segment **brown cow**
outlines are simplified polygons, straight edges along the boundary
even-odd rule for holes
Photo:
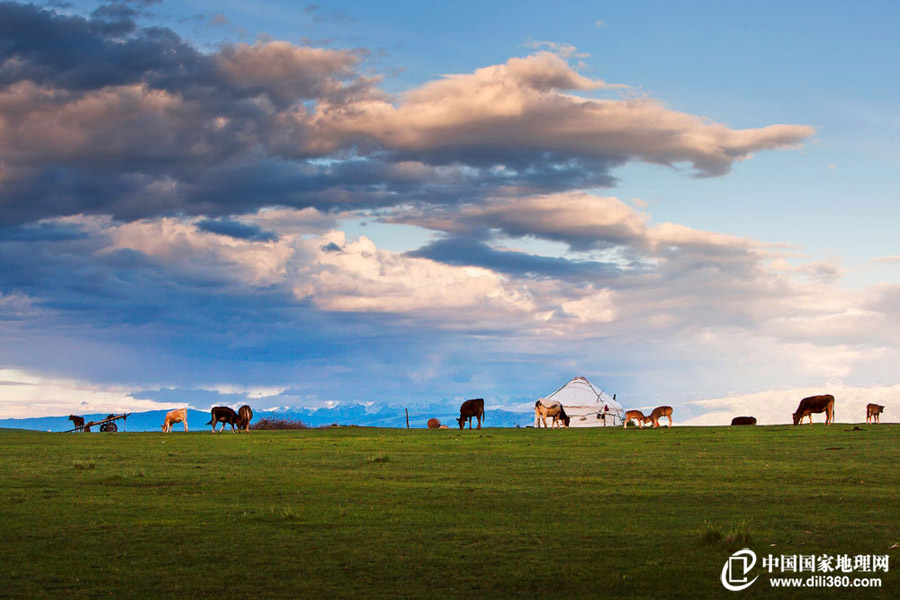
[[[476,417],[478,422],[477,429],[481,429],[482,420],[484,417],[484,401],[481,397],[476,399],[470,399],[463,402],[460,409],[460,416],[457,420],[459,424],[459,429],[463,429],[467,421],[470,429],[472,428],[471,421],[471,417]]]
[[[249,405],[242,405],[238,411],[238,417],[236,423],[238,430],[242,430],[249,433],[250,427],[250,423],[253,416],[253,411]]]
[[[640,428],[643,428],[643,424],[647,417],[639,410],[630,410],[625,413],[625,417],[623,423],[623,427],[627,428],[628,423],[633,420],[637,422]]]
[[[552,417],[551,427],[559,428],[561,422],[567,429],[570,424],[570,418],[565,412],[564,408],[561,403],[555,400],[549,400],[542,398],[535,402],[535,420],[539,429],[542,421],[544,428],[547,428],[546,417]]]
[[[672,416],[673,410],[671,406],[661,406],[654,409],[648,417],[645,417],[644,422],[646,423],[653,422],[653,428],[657,428],[659,425],[659,419],[662,417],[666,417],[669,422],[669,427],[673,426]]]
[[[882,405],[878,405],[873,403],[869,403],[866,408],[867,408],[867,415],[866,419],[868,424],[874,421],[874,423],[880,423],[880,415],[883,411],[885,407]]]
[[[68,420],[72,420],[75,431],[83,431],[85,424],[84,418],[74,415],[69,415]]]
[[[752,416],[740,416],[732,419],[731,426],[753,425],[757,425],[757,419]]]
[[[230,424],[233,434],[235,431],[235,425],[238,419],[238,415],[232,408],[225,406],[216,406],[211,409],[211,419],[206,425],[212,425],[212,432],[215,433],[218,424],[222,422],[222,427],[220,431],[223,432],[226,424]]]
[[[826,412],[826,425],[832,423],[834,416],[834,404],[835,398],[829,394],[825,395],[813,396],[802,399],[795,413],[793,413],[793,424],[796,425],[800,423],[803,418],[808,416],[810,424],[812,424],[812,414]]]
[[[171,432],[173,424],[181,422],[184,426],[184,431],[188,433],[187,412],[186,408],[171,410],[166,414],[165,421],[162,427],[163,433]]]

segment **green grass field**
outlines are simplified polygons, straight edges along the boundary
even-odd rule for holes
[[[900,542],[900,425],[811,427],[681,428],[653,430],[591,429],[572,430],[486,429],[481,431],[338,428],[238,435],[201,433],[54,434],[0,431],[0,597],[189,597],[438,598],[629,597],[642,598],[899,597],[900,550],[888,548]],[[720,583],[721,568],[732,551],[747,545],[758,554],[890,554],[891,568],[877,590],[775,590],[761,580],[744,592],[727,592]]]

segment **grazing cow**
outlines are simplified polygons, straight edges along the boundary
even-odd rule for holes
[[[643,428],[643,423],[648,418],[644,416],[641,410],[631,410],[626,412],[623,424],[623,428],[627,428],[628,423],[633,420],[636,421],[640,428]]]
[[[215,433],[218,424],[222,423],[221,431],[223,432],[226,424],[230,425],[233,433],[235,432],[235,425],[239,418],[237,413],[232,408],[225,406],[216,406],[211,409],[211,419],[206,425],[212,425],[212,432]]]
[[[752,416],[740,416],[732,419],[731,426],[753,425],[757,425],[757,419]]]
[[[645,417],[644,422],[646,423],[653,422],[653,428],[657,428],[659,425],[659,419],[662,417],[666,417],[669,422],[669,427],[673,426],[672,416],[673,410],[671,406],[661,406],[654,409],[648,417]]]
[[[885,407],[882,405],[878,405],[870,402],[867,406],[867,424],[873,421],[876,423],[880,423],[880,415],[883,411]]]
[[[188,432],[187,411],[186,407],[170,411],[166,414],[165,421],[162,427],[163,433],[170,433],[173,425],[177,423],[183,423],[185,432]]]
[[[552,417],[551,427],[559,428],[561,422],[567,429],[570,424],[570,417],[566,414],[563,406],[559,401],[553,400],[548,400],[543,398],[536,401],[535,406],[535,419],[538,429],[543,421],[544,428],[547,428],[546,417]]]
[[[832,423],[834,416],[834,403],[835,399],[831,394],[821,395],[804,398],[800,403],[795,413],[793,413],[793,424],[796,425],[800,423],[803,418],[808,416],[810,424],[812,424],[812,414],[826,412],[826,425]]]
[[[83,431],[85,423],[84,418],[74,415],[69,415],[68,419],[72,421],[75,431]]]
[[[481,429],[482,420],[484,417],[484,400],[480,398],[476,399],[470,399],[463,402],[460,409],[460,417],[457,419],[460,429],[464,429],[465,423],[468,422],[470,430],[472,428],[471,421],[471,417],[476,417],[478,422],[477,429]]]
[[[238,417],[236,423],[238,430],[242,430],[249,433],[251,419],[252,421],[253,412],[250,406],[244,405],[238,409]]]

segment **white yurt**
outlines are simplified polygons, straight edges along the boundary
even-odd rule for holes
[[[625,411],[621,405],[616,401],[615,396],[610,396],[595,386],[582,376],[577,376],[551,394],[546,396],[546,400],[556,400],[560,402],[571,419],[570,427],[614,427],[623,425]]]

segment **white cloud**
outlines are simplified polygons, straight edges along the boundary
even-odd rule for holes
[[[348,243],[343,232],[335,232],[303,243],[310,261],[299,266],[294,291],[298,298],[309,298],[321,309],[335,311],[408,313],[430,313],[457,321],[473,321],[492,314],[533,312],[534,304],[526,290],[498,274],[484,268],[452,266],[379,249],[365,236]]]
[[[663,164],[691,163],[699,175],[720,175],[726,173],[735,161],[746,159],[757,150],[795,147],[814,134],[812,127],[796,125],[775,125],[754,129],[735,130],[702,118],[666,108],[661,102],[649,99],[604,100],[583,98],[563,93],[567,90],[586,91],[611,88],[605,81],[580,76],[559,54],[543,51],[524,58],[511,58],[504,64],[485,67],[468,74],[449,75],[403,94],[396,105],[385,99],[369,97],[334,106],[323,100],[309,124],[317,133],[305,143],[307,152],[331,152],[366,138],[391,150],[431,156],[435,161],[454,162],[486,161],[496,164],[549,153],[620,162],[634,159]]]
[[[4,418],[24,418],[91,413],[114,413],[144,411],[171,408],[168,404],[132,397],[131,394],[139,390],[133,387],[89,382],[40,374],[21,369],[8,367],[0,369],[0,387],[3,397],[0,414]]]

